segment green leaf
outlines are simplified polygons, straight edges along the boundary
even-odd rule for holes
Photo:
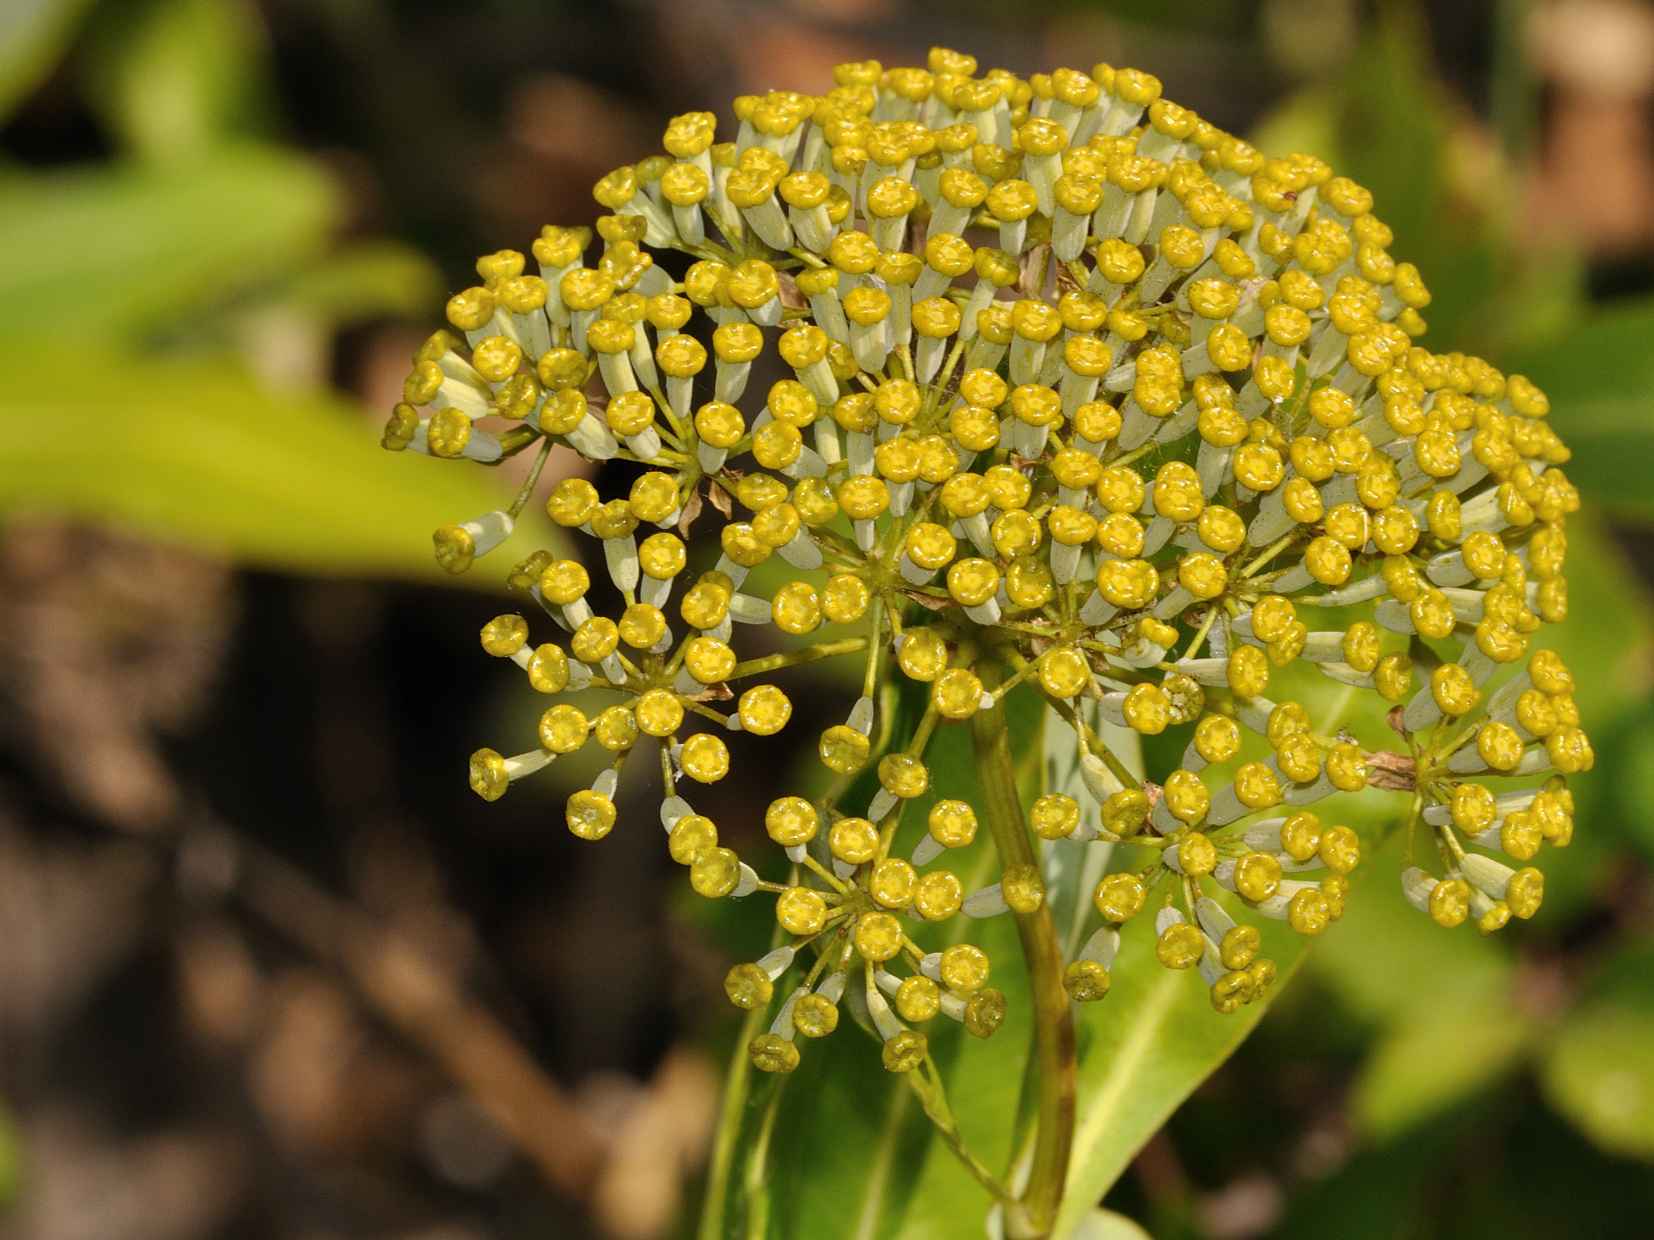
[[[8,0],[0,9],[0,119],[6,117],[12,109],[52,68],[78,26],[89,0]]]
[[[1434,1186],[1432,1178],[1454,1174],[1457,1149],[1474,1148],[1474,1141],[1447,1123],[1421,1129],[1408,1140],[1358,1150],[1348,1161],[1329,1169],[1330,1175],[1307,1177],[1294,1185],[1285,1202],[1284,1216],[1270,1229],[1271,1240],[1322,1240],[1330,1235],[1342,1240],[1381,1240],[1445,1234],[1428,1226],[1425,1202]],[[1465,1143],[1455,1149],[1455,1138]]]
[[[273,104],[257,18],[241,0],[137,0],[106,10],[106,15],[91,28],[83,69],[87,95],[108,127],[135,153],[149,159],[173,159],[202,152],[232,136],[249,137],[267,128]]]
[[[1613,1154],[1654,1161],[1654,981],[1654,952],[1644,947],[1625,954],[1561,1026],[1541,1066],[1541,1082],[1549,1102],[1599,1146]]]
[[[1614,777],[1589,789],[1608,812],[1601,821],[1623,823],[1629,842],[1640,848],[1645,858],[1654,860],[1654,703],[1645,702],[1631,709],[1604,728],[1592,728],[1601,768],[1614,772]]]
[[[1260,150],[1275,155],[1290,152],[1310,153],[1339,167],[1342,161],[1335,119],[1341,106],[1341,100],[1334,86],[1317,85],[1294,92],[1266,113],[1250,133],[1250,140]]]
[[[1444,930],[1403,900],[1399,879],[1407,842],[1399,831],[1386,847],[1367,858],[1353,876],[1353,888],[1343,920],[1318,942],[1309,966],[1317,982],[1331,990],[1354,1015],[1385,1027],[1405,1026],[1415,1019],[1429,1021],[1433,1013],[1462,994],[1483,996],[1507,991],[1513,968],[1497,940],[1477,935],[1467,927],[1465,934]]]
[[[0,1211],[14,1204],[21,1193],[23,1176],[23,1155],[21,1138],[8,1111],[0,1106]]]
[[[206,305],[293,269],[298,262],[320,253],[340,210],[334,186],[314,163],[279,151],[249,147],[230,149],[160,167],[122,165],[0,180],[0,254],[0,337],[9,343],[136,342],[160,328],[173,328]]]
[[[1426,1017],[1410,1020],[1380,1039],[1362,1069],[1353,1090],[1352,1107],[1357,1125],[1375,1140],[1388,1141],[1417,1124],[1455,1106],[1509,1074],[1525,1058],[1537,1032],[1531,1021],[1512,1009],[1508,994],[1498,990],[1477,1000],[1444,1003]]]
[[[436,575],[430,545],[432,528],[506,505],[511,497],[500,477],[470,463],[384,452],[373,425],[356,409],[325,393],[271,393],[226,363],[130,361],[97,352],[66,354],[33,350],[0,354],[0,423],[8,428],[0,444],[0,514],[42,513],[117,525],[258,565],[297,571]],[[463,580],[495,588],[512,555],[554,537],[546,524],[516,538]]]
[[[979,1234],[993,1199],[942,1143],[904,1079],[883,1071],[878,1043],[852,1019],[848,1000],[838,1031],[820,1042],[803,1042],[801,1067],[785,1080],[760,1079],[750,1085],[727,1186],[720,1194],[722,1231],[703,1218],[702,1238],[771,1236],[790,1240],[900,1237],[909,1240]],[[933,947],[966,937],[985,948],[994,962],[993,984],[1007,993],[1008,1017],[992,1038],[983,1041],[968,1036],[942,1016],[925,1028],[964,1142],[996,1174],[1008,1163],[1031,1034],[1028,997],[1014,930],[1008,917],[973,923],[958,917]],[[895,853],[904,855],[917,840],[930,805],[938,797],[980,798],[969,728],[945,725],[927,752],[933,790],[910,805]],[[985,830],[970,848],[950,854],[945,862],[971,890],[993,880],[996,861]],[[1029,694],[1013,694],[1006,704],[1017,734],[1037,738],[1041,704]],[[772,1129],[766,1141],[761,1134],[778,1089]]]
[[[1587,501],[1645,520],[1654,519],[1654,493],[1648,486],[1646,462],[1654,457],[1654,352],[1647,344],[1654,336],[1654,301],[1641,300],[1594,313],[1544,347],[1531,348],[1504,360],[1508,370],[1526,374],[1546,391],[1552,404],[1551,421],[1574,454],[1565,471],[1579,486]]]
[[[1078,1120],[1071,1169],[1055,1235],[1077,1227],[1149,1139],[1188,1095],[1223,1063],[1261,1019],[1269,1003],[1264,999],[1225,1017],[1214,1011],[1200,978],[1163,968],[1155,958],[1152,929],[1146,916],[1126,926],[1107,999],[1083,1007],[1079,1016]],[[1280,973],[1271,991],[1278,995],[1302,961],[1305,942],[1280,923],[1260,919],[1265,954],[1276,960]]]
[[[308,317],[331,323],[348,322],[375,315],[396,314],[423,316],[441,297],[441,281],[433,264],[419,252],[394,242],[370,242],[339,249],[271,290],[271,297]]]
[[[1420,246],[1439,233],[1443,177],[1443,158],[1448,128],[1442,88],[1433,76],[1419,14],[1399,5],[1384,6],[1370,35],[1338,83],[1342,105],[1338,113],[1339,171],[1366,186],[1374,195],[1376,212],[1395,230],[1398,255],[1415,258]]]

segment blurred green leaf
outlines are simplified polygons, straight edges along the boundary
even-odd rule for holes
[[[1139,25],[1148,30],[1186,37],[1234,37],[1243,33],[1253,19],[1252,5],[1241,0],[1111,0],[1107,7],[1108,16],[1112,21]],[[1078,4],[1073,7],[1093,7],[1087,4]]]
[[[299,272],[271,291],[272,297],[304,315],[335,324],[380,314],[422,315],[442,297],[441,280],[433,264],[419,252],[394,242],[368,242],[340,249]]]
[[[1490,995],[1508,988],[1512,966],[1496,941],[1473,933],[1447,932],[1407,904],[1400,894],[1399,876],[1408,842],[1399,831],[1383,849],[1374,852],[1353,875],[1354,885],[1343,920],[1319,941],[1308,965],[1319,982],[1335,993],[1355,1015],[1381,1026],[1403,1026],[1417,1019],[1428,1021],[1434,1011],[1458,994]]]
[[[1478,313],[1497,318],[1498,326],[1488,357],[1498,359],[1509,370],[1512,359],[1561,337],[1577,323],[1586,303],[1586,263],[1579,250],[1564,246],[1542,249],[1537,246],[1523,249],[1517,257],[1507,254],[1500,260],[1506,268],[1502,285],[1493,293],[1494,304],[1477,308]]]
[[[1443,1003],[1428,1015],[1408,1021],[1378,1040],[1353,1088],[1352,1109],[1357,1124],[1372,1138],[1386,1142],[1420,1122],[1452,1107],[1507,1075],[1524,1059],[1536,1032],[1530,1021],[1511,1009],[1508,994],[1500,989],[1481,997],[1460,996],[1457,1001]]]
[[[52,68],[77,27],[89,0],[8,0],[0,9],[0,119],[6,117],[12,109]]]
[[[1226,1016],[1213,1011],[1207,989],[1197,977],[1162,967],[1155,958],[1153,930],[1145,916],[1125,928],[1107,999],[1082,1008],[1078,1016],[1080,1048],[1077,1125],[1071,1170],[1056,1234],[1077,1225],[1120,1175],[1143,1145],[1198,1085],[1219,1068],[1265,1014],[1267,998]],[[1263,954],[1276,960],[1279,972],[1272,994],[1287,986],[1304,956],[1304,941],[1279,922],[1261,921],[1264,940]]]
[[[106,9],[104,18],[93,25],[84,66],[85,92],[109,128],[135,153],[149,159],[176,158],[199,153],[231,136],[249,137],[266,128],[272,107],[256,15],[240,0],[138,0]]]
[[[1337,113],[1338,170],[1373,191],[1376,213],[1395,230],[1397,255],[1410,258],[1441,235],[1443,159],[1448,127],[1444,95],[1432,71],[1422,23],[1412,5],[1384,4],[1370,34],[1337,81],[1342,104]],[[1434,288],[1434,269],[1423,267]]]
[[[0,1210],[8,1207],[16,1201],[21,1191],[23,1174],[22,1167],[23,1156],[20,1139],[9,1113],[4,1107],[0,1105]]]
[[[1607,812],[1594,821],[1622,823],[1630,842],[1640,848],[1645,858],[1654,860],[1654,703],[1644,703],[1627,712],[1607,726],[1592,729],[1601,769],[1614,772],[1613,779],[1589,782],[1605,785],[1591,788],[1591,792],[1602,794]]]
[[[27,350],[0,354],[0,419],[9,429],[0,444],[0,514],[43,513],[119,525],[255,564],[300,571],[431,575],[435,573],[429,532],[440,524],[473,516],[510,500],[494,476],[466,463],[384,452],[361,412],[323,393],[273,393],[224,364],[136,361],[90,351],[72,354]],[[500,575],[480,568],[463,580],[496,587]],[[509,545],[492,564],[511,557]]]
[[[1645,945],[1621,955],[1560,1027],[1541,1068],[1541,1080],[1548,1100],[1602,1148],[1614,1154],[1654,1161],[1654,949]]]
[[[1648,462],[1654,458],[1654,348],[1654,301],[1641,300],[1594,313],[1546,346],[1529,349],[1505,360],[1506,369],[1527,374],[1549,394],[1552,407],[1551,420],[1574,454],[1566,469],[1590,501],[1645,520],[1654,520],[1654,489],[1648,485]]]
[[[292,269],[300,260],[320,253],[340,210],[333,184],[313,162],[271,149],[232,148],[162,167],[128,165],[0,180],[0,335],[9,342],[135,341],[205,305]]]
[[[1537,63],[1531,49],[1530,22],[1531,0],[1496,0],[1492,18],[1493,52],[1489,93],[1490,121],[1506,155],[1512,162],[1520,163],[1532,147],[1539,129],[1539,94],[1536,83]]]
[[[1352,1159],[1326,1169],[1330,1174],[1305,1177],[1284,1200],[1284,1215],[1269,1232],[1271,1240],[1323,1240],[1330,1236],[1343,1240],[1395,1240],[1444,1234],[1429,1227],[1426,1204],[1433,1186],[1430,1177],[1452,1166],[1455,1138],[1472,1143],[1447,1124],[1423,1127],[1408,1140],[1358,1150]]]
[[[1334,86],[1314,85],[1296,91],[1274,106],[1251,130],[1250,139],[1260,150],[1275,155],[1293,152],[1311,153],[1337,166],[1343,161],[1335,118],[1341,109],[1341,97]]]

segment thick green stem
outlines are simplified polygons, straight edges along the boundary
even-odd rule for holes
[[[1034,1011],[1037,1094],[1035,1146],[1028,1181],[1019,1201],[1007,1209],[1006,1234],[1016,1240],[1047,1236],[1055,1219],[1067,1175],[1075,1120],[1076,1052],[1070,1000],[1062,984],[1063,965],[1058,937],[1047,906],[1042,904],[1035,912],[1014,914],[1030,980]],[[978,771],[985,792],[985,817],[1004,865],[1038,865],[1016,780],[1003,701],[973,717],[972,728]],[[990,691],[1003,675],[989,657],[977,663],[977,672]]]

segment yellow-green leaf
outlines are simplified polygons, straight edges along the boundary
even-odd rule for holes
[[[232,136],[246,137],[268,128],[274,108],[259,17],[244,0],[131,0],[104,10],[88,32],[87,48],[79,59],[88,97],[103,121],[133,152],[149,159],[174,159],[202,152]]]
[[[1445,1003],[1427,1018],[1415,1018],[1380,1038],[1358,1077],[1351,1099],[1357,1125],[1377,1141],[1392,1139],[1413,1126],[1456,1105],[1509,1074],[1522,1060],[1534,1041],[1533,1023],[1512,1008],[1509,994],[1497,992],[1469,1002]]]
[[[1654,1161],[1654,982],[1654,951],[1645,946],[1625,952],[1611,963],[1605,975],[1560,1026],[1541,1066],[1541,1082],[1548,1100],[1598,1145],[1613,1154]]]
[[[1214,1012],[1200,977],[1163,968],[1155,959],[1152,929],[1145,921],[1125,927],[1109,995],[1102,1002],[1084,1006],[1078,1018],[1080,1057],[1077,1124],[1071,1168],[1056,1235],[1078,1226],[1152,1135],[1195,1088],[1222,1065],[1262,1017],[1269,1003],[1264,999],[1227,1016]],[[1272,994],[1288,985],[1304,955],[1303,941],[1279,923],[1264,921],[1259,927],[1264,936],[1264,953],[1277,961],[1279,972]]]
[[[359,410],[326,393],[273,393],[227,363],[139,361],[97,352],[77,354],[11,351],[0,356],[0,514],[45,513],[129,528],[246,562],[290,571],[430,575],[436,572],[429,537],[435,526],[505,505],[511,498],[498,473],[472,464],[382,451],[373,422]],[[537,517],[541,529],[519,533],[490,559],[459,580],[497,587],[509,558],[552,537],[549,524]]]
[[[46,343],[60,348],[142,340],[157,329],[187,327],[190,313],[283,273],[322,251],[339,209],[335,188],[317,165],[305,159],[266,148],[231,148],[161,166],[119,165],[0,179],[0,337],[11,343]]]

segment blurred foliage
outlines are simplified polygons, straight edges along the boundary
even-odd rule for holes
[[[221,142],[267,130],[272,123],[273,92],[262,53],[256,20],[245,0],[135,0],[94,25],[82,67],[86,93],[106,126],[129,151],[151,160],[177,159],[208,151]]]
[[[1654,489],[1649,486],[1648,463],[1654,459],[1654,352],[1648,345],[1654,338],[1654,302],[1640,300],[1598,311],[1578,311],[1572,329],[1518,352],[1511,360],[1538,380],[1551,396],[1554,421],[1575,455],[1568,468],[1594,502],[1637,520],[1654,520]]]
[[[131,160],[109,167],[13,177],[0,182],[0,247],[8,257],[0,279],[6,301],[0,324],[7,338],[32,343],[62,337],[66,326],[88,344],[109,343],[141,350],[159,332],[196,344],[209,343],[236,297],[258,297],[261,285],[321,256],[338,207],[334,189],[322,170],[301,157],[274,150],[234,147],[209,152],[186,162],[157,165]]]
[[[6,451],[0,454],[0,511],[73,513],[261,565],[311,572],[434,571],[428,531],[457,514],[481,510],[499,502],[469,476],[428,459],[399,459],[380,450],[346,404],[325,392],[273,393],[225,362],[131,359],[105,352],[0,349],[0,416],[11,424]],[[119,465],[116,485],[96,460]]]
[[[343,325],[383,315],[424,316],[441,294],[434,267],[415,251],[390,241],[339,242],[346,205],[341,186],[315,159],[265,141],[274,109],[256,26],[244,5],[216,0],[145,0],[94,9],[81,64],[90,101],[120,147],[117,159],[93,166],[0,173],[0,332],[5,338],[0,407],[16,426],[0,455],[0,513],[48,514],[115,523],[259,565],[300,571],[433,576],[428,531],[501,504],[499,489],[439,462],[400,460],[383,453],[362,414],[318,382],[328,338]],[[0,69],[25,86],[43,54],[30,48],[62,45],[81,6],[61,3],[16,10]]]
[[[90,0],[10,0],[0,11],[0,119],[51,71],[76,29],[79,19]]]
[[[0,1210],[15,1202],[21,1188],[23,1172],[20,1145],[8,1112],[0,1106]]]

